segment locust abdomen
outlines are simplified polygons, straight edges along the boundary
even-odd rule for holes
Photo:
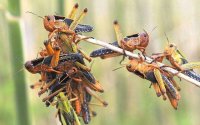
[[[114,51],[110,49],[106,48],[103,48],[96,50],[91,53],[90,56],[91,57],[99,57],[103,59],[109,58],[112,57],[120,56],[121,54]],[[116,42],[110,44],[117,47],[119,47],[118,43]]]
[[[183,73],[191,78],[196,80],[200,82],[200,75],[195,72],[192,70],[187,70],[183,72]]]
[[[78,24],[76,28],[75,29],[76,34],[77,33],[88,32],[92,32],[93,31],[93,27],[89,25],[83,24]],[[70,19],[66,18],[64,21],[69,27],[73,21],[74,20]]]

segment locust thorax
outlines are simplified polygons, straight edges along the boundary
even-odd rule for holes
[[[54,27],[55,23],[55,17],[53,16],[45,16],[43,20],[43,24],[45,29],[50,32],[53,32],[55,29],[55,25]]]
[[[136,47],[137,46],[144,47],[145,49],[148,45],[149,41],[149,36],[147,32],[145,30],[145,32],[133,35],[135,36],[128,39],[130,40],[127,41],[127,46],[129,47],[126,47],[130,50],[134,50]]]

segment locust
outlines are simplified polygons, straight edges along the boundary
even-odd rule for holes
[[[42,57],[34,60],[28,61],[25,64],[25,68],[30,72],[34,74],[36,73],[40,73],[41,74],[45,72],[46,73],[46,77],[51,77],[46,80],[49,81],[48,79],[54,79],[56,75],[53,74],[58,74],[63,75],[63,72],[65,75],[67,71],[71,69],[72,70],[74,66],[76,70],[77,69],[76,73],[79,75],[83,82],[92,88],[93,90],[101,92],[105,92],[100,84],[94,77],[91,73],[86,70],[82,69],[84,68],[78,68],[78,70],[76,66],[78,62],[78,64],[82,64],[84,63],[82,55],[79,53],[71,53],[73,54],[68,54],[56,55],[59,56],[59,60],[54,60],[59,64],[54,67],[51,66],[52,61],[54,56]],[[45,79],[44,81],[46,81]]]
[[[167,95],[171,103],[171,105],[175,108],[173,109],[177,109],[179,98],[180,100],[180,95],[178,91],[174,85],[176,83],[174,83],[175,81],[170,80],[168,74],[164,72],[164,71],[160,69],[158,65],[155,64],[157,63],[153,63],[151,64],[147,63],[140,57],[139,59],[135,58],[131,58],[129,63],[126,66],[127,70],[132,73],[136,74],[138,76],[151,82],[151,86],[152,84],[153,86],[158,97],[159,97],[162,95],[164,100],[166,99],[166,95]]]
[[[124,49],[122,50],[126,50],[132,52],[137,49],[141,51],[143,55],[147,55],[146,54],[145,50],[148,45],[149,41],[149,37],[148,33],[144,30],[144,32],[135,34],[128,36],[127,36],[123,38],[123,36],[121,32],[120,27],[117,21],[114,21],[114,28],[117,39],[117,41],[110,44],[112,45]],[[91,52],[90,57],[99,57],[103,59],[110,58],[110,57],[114,57],[122,55],[122,54],[116,52],[110,49],[106,48],[100,48],[102,49],[94,50],[95,51]]]
[[[81,125],[80,121],[79,121],[78,117],[73,108],[71,105],[70,100],[69,101],[67,96],[64,96],[66,95],[62,92],[60,92],[57,96],[57,100],[56,104],[58,111],[58,116],[60,121],[62,125]]]
[[[52,15],[44,16],[43,21],[44,27],[47,31],[52,32],[57,29],[65,26],[68,28],[71,26],[71,28],[73,27],[74,32],[77,33],[87,32],[91,32],[93,31],[93,27],[89,25],[83,24],[78,24],[74,22],[75,18],[75,15],[77,11],[79,6],[78,3],[76,3],[73,8],[69,14],[67,18],[63,16],[56,15]],[[81,16],[78,18],[82,18]],[[87,9],[84,10],[87,11]],[[70,31],[69,33],[71,33]]]
[[[200,82],[200,75],[193,71],[195,70],[192,69],[197,68],[199,68],[200,66],[200,62],[188,62],[188,60],[183,55],[178,48],[174,43],[168,43],[168,44],[165,48],[163,53],[156,53],[152,55],[152,58],[157,61],[162,62],[164,59],[165,58],[171,63],[172,67],[173,68],[177,69],[180,73],[181,72],[186,75]]]

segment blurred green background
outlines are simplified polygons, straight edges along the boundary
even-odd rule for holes
[[[43,46],[43,42],[47,37],[48,33],[43,27],[42,19],[30,14],[24,12],[31,11],[41,16],[57,14],[64,14],[65,17],[71,9],[74,3],[78,2],[82,11],[86,6],[89,11],[83,23],[94,25],[95,31],[86,35],[95,37],[97,39],[108,42],[114,41],[115,37],[112,23],[116,18],[119,22],[124,35],[130,35],[134,33],[140,32],[144,29],[148,31],[150,35],[150,43],[147,49],[148,54],[162,51],[167,42],[163,32],[166,32],[170,41],[176,43],[190,61],[197,61],[200,57],[200,43],[200,15],[199,0],[194,0],[190,1],[186,0],[99,0],[23,0],[0,0],[0,91],[0,125],[29,125],[59,125],[58,119],[55,119],[55,108],[46,108],[44,104],[37,95],[37,90],[31,90],[29,86],[38,80],[39,75],[32,75],[23,69],[23,63],[28,60],[34,59]],[[108,125],[112,124],[119,125],[174,125],[199,125],[200,121],[200,112],[199,108],[200,102],[200,88],[196,87],[185,81],[181,81],[181,93],[182,97],[177,111],[172,108],[169,102],[156,97],[154,90],[149,88],[150,83],[137,77],[131,73],[127,72],[125,68],[115,71],[111,71],[120,66],[118,62],[122,59],[120,58],[102,60],[98,58],[94,61],[92,72],[102,84],[106,91],[100,96],[109,102],[109,106],[105,108],[99,107],[94,107],[98,114],[96,118],[92,118],[90,125]],[[100,47],[82,41],[81,46],[88,54],[93,50]],[[156,30],[152,31],[155,26],[157,26]],[[24,83],[24,72],[26,81]]]

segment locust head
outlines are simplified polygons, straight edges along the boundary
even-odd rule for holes
[[[145,31],[139,34],[140,44],[141,47],[147,47],[147,46],[149,42],[149,37],[148,33],[144,30]]]
[[[164,53],[168,55],[171,55],[177,51],[177,46],[173,43],[168,44],[165,48]]]
[[[138,59],[131,59],[131,62],[130,60],[129,64],[126,65],[127,70],[131,72],[135,72],[136,69],[137,71],[137,67],[139,63]]]
[[[34,74],[37,73],[34,69],[34,67],[31,61],[27,61],[24,65],[25,67],[29,72]]]
[[[45,16],[43,20],[44,27],[47,31],[52,32],[55,30],[55,26],[54,28],[55,22],[55,17],[53,16]]]

